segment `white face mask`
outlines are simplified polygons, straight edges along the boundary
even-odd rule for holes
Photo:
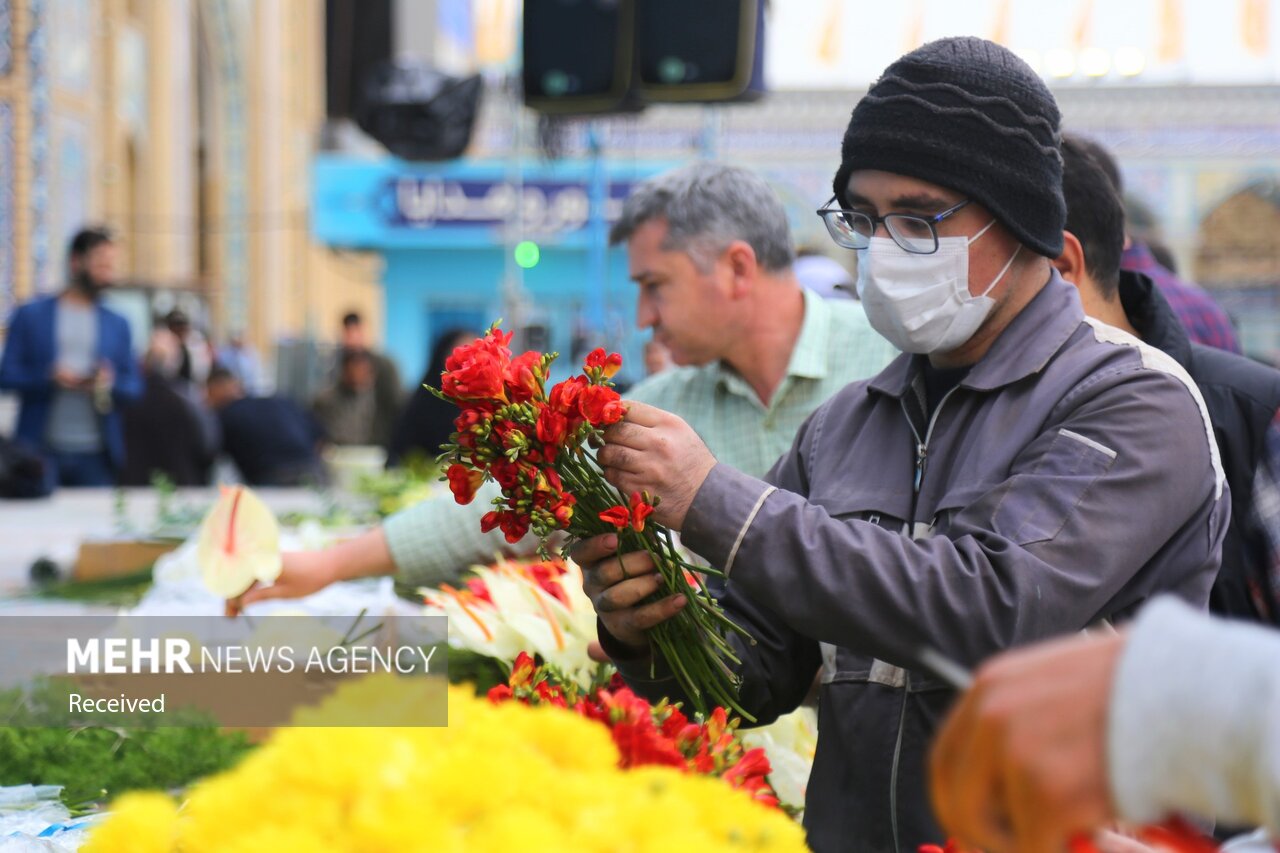
[[[939,237],[937,252],[926,255],[908,253],[890,238],[872,237],[868,248],[859,251],[857,289],[870,324],[884,337],[902,351],[921,354],[949,352],[958,348],[971,338],[994,307],[995,301],[988,295],[1009,269],[1021,248],[1017,250],[981,295],[973,296],[968,287],[969,245],[983,235],[994,223],[994,219],[972,238],[958,237]]]

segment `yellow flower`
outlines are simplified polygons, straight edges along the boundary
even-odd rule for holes
[[[114,803],[111,816],[93,832],[89,840],[81,849],[86,853],[163,853],[173,849],[177,827],[177,807],[168,795],[158,792],[133,792],[125,794]]]
[[[275,850],[310,851],[465,853],[519,849],[562,849],[580,851],[804,851],[802,830],[781,812],[761,805],[719,781],[666,768],[617,769],[618,753],[605,727],[563,709],[507,703],[495,706],[463,689],[450,688],[448,728],[300,728],[281,730],[236,768],[196,784],[180,814],[170,798],[157,794],[125,795],[93,835],[85,851],[256,853]]]

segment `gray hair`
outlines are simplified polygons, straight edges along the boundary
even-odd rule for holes
[[[619,220],[612,226],[609,236],[610,244],[615,245],[629,239],[639,227],[650,220],[663,219],[669,225],[663,249],[687,252],[700,270],[708,270],[717,255],[735,240],[742,240],[751,246],[761,267],[766,271],[775,272],[789,268],[794,258],[794,248],[784,207],[776,193],[759,175],[741,168],[707,162],[698,162],[648,179],[635,189],[625,202]]]

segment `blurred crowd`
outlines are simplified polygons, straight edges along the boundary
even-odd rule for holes
[[[233,330],[219,346],[180,308],[156,317],[141,358],[136,357],[129,323],[104,303],[102,296],[117,280],[119,246],[110,231],[95,227],[81,230],[67,247],[67,286],[60,294],[39,298],[20,306],[9,321],[0,368],[0,389],[15,393],[21,406],[13,436],[0,435],[0,496],[40,496],[58,487],[147,486],[161,476],[179,487],[237,480],[259,486],[324,485],[332,478],[326,458],[331,447],[373,448],[382,453],[388,468],[434,459],[452,431],[453,409],[421,386],[438,383],[448,353],[480,331],[453,327],[440,334],[427,367],[411,393],[407,392],[394,362],[371,346],[365,320],[355,311],[343,315],[325,386],[307,400],[271,391],[261,358],[240,330]],[[660,344],[652,341],[646,350],[646,369],[655,373],[671,364]]]

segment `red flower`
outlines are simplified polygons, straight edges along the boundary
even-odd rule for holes
[[[539,681],[534,689],[536,694],[540,701],[548,703],[558,707],[567,708],[567,702],[563,690],[559,687],[550,685],[545,681]]]
[[[643,532],[645,524],[645,519],[654,511],[654,507],[646,501],[640,491],[632,494],[629,507],[619,504],[599,513],[599,518],[603,521],[614,526],[619,529],[630,527],[637,532]]]
[[[469,591],[474,594],[477,598],[491,605],[495,604],[494,603],[487,585],[483,579],[476,577],[466,579],[465,583]]]
[[[669,766],[685,769],[686,763],[684,758],[671,742],[662,737],[650,720],[636,723],[626,722],[612,726],[611,733],[621,756],[620,765],[625,768],[647,765],[658,765]]]
[[[620,395],[613,388],[597,385],[588,385],[581,393],[578,403],[582,416],[596,428],[601,428],[620,421],[625,415],[625,408],[620,399]]]
[[[490,463],[489,470],[494,479],[504,491],[510,491],[516,488],[520,483],[522,468],[519,464],[503,459]]]
[[[484,337],[456,348],[446,361],[446,369],[441,378],[441,390],[447,396],[456,401],[508,402],[503,380],[505,370],[510,360],[510,351],[508,347],[511,337],[510,333],[504,335],[495,328],[490,330]]]
[[[585,362],[586,369],[590,372],[599,370],[601,376],[606,379],[611,378],[617,373],[623,363],[621,355],[617,353],[611,353],[607,354],[603,348],[597,348],[588,355]]]
[[[454,462],[447,470],[447,476],[450,488],[458,504],[466,505],[471,503],[477,490],[483,481],[484,477],[483,473]]]
[[[612,525],[620,530],[628,526],[630,522],[630,514],[628,508],[622,505],[616,505],[608,509],[599,513],[600,520]]]
[[[563,445],[569,432],[569,420],[564,414],[550,407],[542,408],[536,426],[537,439],[545,444],[557,447]]]
[[[535,351],[528,351],[513,359],[506,367],[504,373],[504,381],[509,398],[516,403],[539,398],[542,394],[542,355]]]
[[[528,533],[531,522],[529,518],[512,512],[500,513],[498,525],[503,532],[507,542],[513,544],[520,542]]]
[[[638,532],[644,531],[645,520],[654,510],[654,506],[649,503],[640,492],[636,492],[631,495],[630,504],[630,512],[631,526]]]
[[[481,532],[486,533],[498,527],[499,523],[499,513],[496,511],[489,511],[482,516],[481,523]]]
[[[548,509],[562,529],[567,529],[571,522],[574,510],[573,510],[576,500],[572,494],[566,494],[561,496],[559,500]]]
[[[579,375],[559,383],[552,388],[548,400],[549,405],[556,411],[566,416],[571,422],[582,417],[578,405],[582,393],[588,386],[587,379],[583,376]]]
[[[508,683],[511,687],[515,688],[529,685],[537,669],[536,661],[526,652],[521,651],[512,665],[512,672]]]
[[[673,706],[669,706],[668,714],[662,723],[661,728],[664,735],[674,740],[679,740],[680,736],[690,724],[687,718],[680,709]]]
[[[487,694],[487,698],[492,702],[496,704],[513,698],[513,692],[510,686],[505,685],[497,685],[490,689]]]

